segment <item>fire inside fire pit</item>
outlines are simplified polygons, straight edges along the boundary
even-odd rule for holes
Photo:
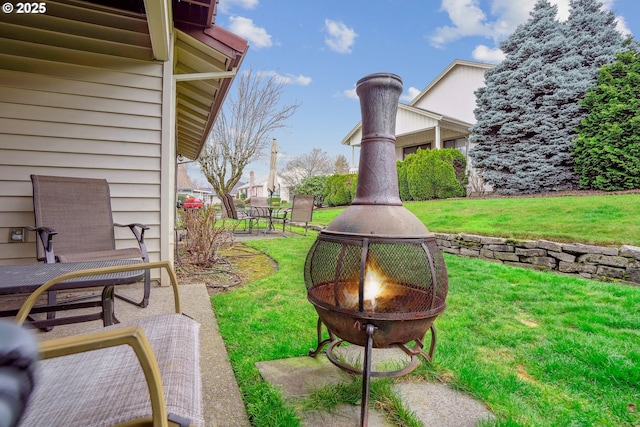
[[[309,353],[315,357],[328,342],[327,355],[332,362],[343,369],[364,375],[361,426],[367,424],[368,386],[369,376],[397,376],[412,371],[417,365],[417,354],[431,360],[437,337],[432,323],[444,309],[448,286],[446,266],[433,236],[417,217],[403,207],[399,196],[396,164],[395,125],[398,99],[402,90],[402,82],[398,76],[391,74],[372,74],[358,81],[356,90],[360,98],[362,114],[362,140],[356,196],[351,204],[322,231],[308,254],[305,265],[305,282],[308,300],[313,304],[319,316],[318,329],[318,349]],[[389,373],[370,372],[371,348],[383,348],[397,345],[411,356],[411,364],[404,369]],[[332,353],[333,348],[344,341],[365,347],[364,368],[360,370],[342,363]],[[432,331],[429,355],[423,351],[423,340],[428,330]],[[322,325],[329,330],[330,340],[322,340]],[[413,349],[406,345],[414,341]]]

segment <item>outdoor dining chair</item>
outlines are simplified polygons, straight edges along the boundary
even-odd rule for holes
[[[221,198],[228,218],[230,218],[238,221],[245,222],[245,227],[244,232],[251,234],[253,229],[254,223],[257,229],[257,223],[258,219],[249,212],[243,211],[239,211],[236,207],[234,203],[234,197],[230,194],[224,194]],[[248,223],[248,229],[247,226],[247,221]]]
[[[255,196],[250,198],[249,204],[250,210],[251,215],[257,218],[269,218],[269,212],[267,208],[268,204],[268,197],[259,197]]]
[[[299,223],[304,223],[306,237],[308,234],[308,225],[312,220],[314,205],[314,195],[295,194],[293,200],[291,210],[282,218],[283,224],[283,234],[285,231],[285,226],[288,221],[289,225],[289,229],[291,233],[292,222]]]
[[[141,259],[145,262],[150,261],[144,239],[144,232],[150,228],[146,225],[135,223],[123,225],[114,223],[111,206],[110,188],[106,179],[96,179],[35,175],[30,175],[32,180],[35,227],[26,227],[37,232],[37,259],[46,263],[133,259]],[[129,227],[137,242],[135,247],[116,249],[114,227]],[[150,290],[150,272],[146,269],[144,279],[144,294],[140,302],[121,295],[115,296],[129,303],[143,307],[148,305]],[[48,304],[55,304],[57,291],[49,291],[48,296]],[[47,316],[51,318],[55,313],[50,311]]]

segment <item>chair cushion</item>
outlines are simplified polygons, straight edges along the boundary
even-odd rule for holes
[[[45,360],[39,363],[35,391],[20,426],[111,426],[118,423],[151,415],[151,407],[147,384],[134,352],[129,346],[119,346]],[[204,426],[199,355],[199,324],[188,317],[178,314],[167,314],[107,327],[116,328],[136,324],[142,327],[149,340],[159,365],[168,412],[191,419],[191,425]]]

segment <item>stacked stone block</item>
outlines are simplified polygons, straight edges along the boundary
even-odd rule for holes
[[[569,274],[574,274],[587,278],[604,281],[620,281],[640,285],[640,247],[623,245],[618,248],[571,243],[560,243],[544,240],[521,240],[465,234],[452,234],[434,233],[436,237],[436,242],[442,252],[463,256],[498,262],[508,265],[543,270],[553,270]]]

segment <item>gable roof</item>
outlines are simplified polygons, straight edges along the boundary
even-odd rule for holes
[[[456,132],[463,132],[463,129],[468,129],[472,124],[456,118],[444,115],[415,106],[418,102],[448,74],[457,67],[467,66],[474,67],[485,70],[493,68],[496,65],[456,59],[430,83],[408,104],[398,103],[398,114],[405,114],[414,118],[413,122],[417,127],[422,122],[433,120],[440,122],[441,125]],[[362,122],[358,122],[352,129],[341,141],[341,145],[351,145],[352,140],[360,131]],[[354,145],[359,145],[358,140]]]
[[[496,66],[492,64],[463,60],[456,59],[450,64],[432,81],[416,96],[410,101],[408,105],[412,106],[419,102],[428,92],[442,80],[445,76],[451,72],[454,68],[464,66],[480,68],[485,70],[490,69]]]

